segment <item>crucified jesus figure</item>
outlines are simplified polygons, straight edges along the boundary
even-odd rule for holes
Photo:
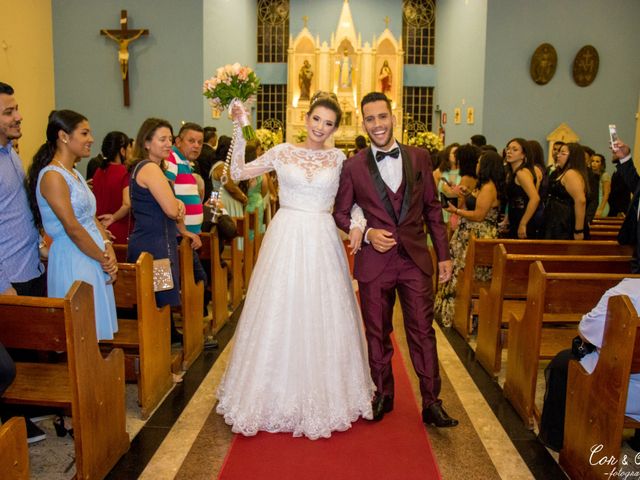
[[[110,32],[109,30],[101,30],[101,32],[111,39],[115,41],[119,44],[118,59],[119,60],[122,78],[123,80],[127,78],[128,72],[128,63],[129,57],[128,46],[131,41],[135,40],[141,36],[146,30],[139,30],[134,34],[131,37],[125,38],[118,37]]]

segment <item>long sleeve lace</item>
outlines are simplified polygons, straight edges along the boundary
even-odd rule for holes
[[[268,151],[258,158],[248,164],[245,163],[245,153],[246,141],[240,132],[236,137],[237,139],[234,148],[231,161],[230,170],[231,176],[234,181],[238,181],[256,177],[261,175],[274,169],[274,162],[276,158],[275,148]]]
[[[364,233],[367,225],[367,221],[364,215],[363,211],[359,205],[354,204],[351,210],[350,231],[354,228],[358,228]]]

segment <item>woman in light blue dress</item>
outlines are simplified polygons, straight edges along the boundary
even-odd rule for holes
[[[96,217],[96,201],[85,180],[73,166],[82,158],[89,156],[93,139],[88,121],[84,116],[70,110],[61,110],[50,113],[47,129],[47,140],[35,155],[28,176],[30,199],[35,221],[38,228],[42,227],[53,240],[48,257],[48,297],[63,298],[75,280],[82,280],[92,285],[94,296],[96,331],[98,340],[111,339],[118,328],[112,284],[117,274],[117,262],[110,240]]]

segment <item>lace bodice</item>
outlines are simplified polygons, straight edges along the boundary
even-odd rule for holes
[[[278,145],[254,161],[248,164],[244,164],[244,155],[245,141],[242,139],[237,141],[231,163],[231,175],[234,181],[251,178],[273,170],[277,172],[278,178],[280,203],[281,207],[318,212],[322,211],[327,212],[332,210],[335,196],[337,192],[340,172],[345,156],[339,149],[313,150],[294,146],[288,143]]]

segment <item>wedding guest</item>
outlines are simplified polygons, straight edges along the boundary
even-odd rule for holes
[[[96,213],[101,223],[113,236],[115,244],[127,244],[131,224],[130,211],[129,184],[130,176],[125,164],[131,156],[133,149],[133,141],[121,132],[115,131],[107,134],[103,140],[101,151],[103,160],[100,166],[93,176],[93,192],[96,198]]]
[[[597,217],[604,217],[608,216],[609,210],[609,206],[608,202],[611,190],[611,177],[606,170],[606,161],[603,155],[596,153],[591,158],[591,164],[590,166],[593,172],[599,177],[598,190],[598,206],[595,215]]]
[[[149,117],[141,126],[136,137],[131,167],[131,179],[130,183],[131,203],[135,224],[129,240],[127,258],[127,262],[135,262],[143,251],[149,252],[155,259],[170,258],[174,288],[155,293],[156,302],[159,308],[165,305],[180,306],[180,284],[176,222],[184,218],[185,210],[184,203],[176,198],[170,183],[163,172],[167,169],[164,159],[171,153],[172,141],[172,126],[165,120]]]
[[[535,238],[535,227],[530,221],[533,217],[540,201],[540,197],[536,185],[536,178],[527,141],[521,138],[515,138],[508,142],[506,150],[507,174],[506,180],[507,198],[507,209],[509,229],[508,238]]]
[[[482,148],[483,146],[487,145],[487,141],[485,136],[481,134],[475,134],[470,137],[470,141],[472,145]]]
[[[42,297],[46,295],[46,273],[39,256],[40,236],[34,222],[27,191],[25,187],[25,176],[22,162],[15,148],[16,143],[22,135],[21,126],[23,118],[18,105],[13,87],[0,81],[0,205],[0,266],[0,295],[21,295]],[[46,433],[26,417],[28,443],[44,440]],[[0,353],[0,369],[5,370],[5,382],[9,380],[12,361]]]
[[[455,154],[459,146],[459,143],[452,143],[445,148],[444,153],[437,169],[432,172],[437,190],[441,199],[449,199],[446,201],[457,201],[457,194],[452,188],[460,183],[459,168]],[[443,214],[444,223],[448,226],[450,214],[446,210]]]
[[[582,147],[576,143],[563,144],[557,155],[556,169],[550,174],[549,193],[545,207],[545,239],[571,239],[580,240],[588,238],[588,233],[586,219],[586,198],[588,185],[586,178],[586,166],[584,160],[584,153]]]
[[[531,228],[533,232],[532,238],[543,238],[544,234],[544,207],[548,193],[549,181],[544,161],[544,153],[542,147],[538,141],[534,140],[528,140],[528,144],[536,179],[536,186],[540,199],[540,201],[531,220]]]
[[[75,280],[83,280],[93,287],[97,340],[112,339],[118,327],[112,283],[116,280],[118,267],[111,240],[96,216],[96,201],[84,178],[74,167],[81,159],[89,156],[93,138],[88,120],[81,114],[68,110],[58,110],[50,113],[46,133],[46,141],[37,152],[29,169],[28,180],[34,220],[37,227],[43,227],[53,241],[49,251],[47,275],[48,297],[63,298]]]
[[[216,160],[216,147],[218,142],[217,135],[217,128],[208,126],[203,128],[203,143],[201,153],[195,161],[194,172],[200,175],[204,182],[204,192],[203,197],[205,201],[209,199],[213,188],[210,172]]]
[[[453,270],[452,277],[449,282],[439,284],[435,302],[435,317],[443,326],[448,327],[452,325],[454,314],[458,275],[465,265],[466,252],[471,234],[478,238],[497,238],[498,232],[498,219],[500,203],[505,189],[505,175],[501,156],[495,152],[486,152],[481,155],[477,165],[477,187],[471,191],[461,187],[461,192],[465,194],[464,207],[458,208],[450,204],[446,208],[449,212],[460,217],[460,222],[450,241],[450,254],[453,261]],[[490,279],[491,271],[477,269],[475,273],[476,278],[483,281]]]
[[[547,174],[549,175],[556,169],[557,165],[557,156],[560,149],[564,144],[565,146],[565,142],[561,141],[555,141],[553,145],[552,146],[552,162],[547,168]]]
[[[597,365],[599,357],[599,351],[602,346],[609,298],[618,295],[627,295],[638,313],[640,310],[640,279],[632,278],[626,278],[617,285],[607,290],[598,303],[591,311],[583,316],[578,328],[582,350],[575,349],[563,350],[556,355],[545,369],[546,389],[540,424],[539,439],[546,446],[555,451],[562,450],[566,410],[565,406],[566,398],[569,363],[572,359],[579,361],[588,374],[592,373]],[[636,421],[640,421],[640,374],[631,374],[629,381],[627,400],[624,414],[631,417]]]
[[[632,194],[623,176],[618,168],[620,160],[614,156],[612,162],[616,168],[611,176],[611,186],[608,200],[609,208],[608,217],[617,217],[624,216],[629,209],[631,200]]]
[[[628,244],[634,246],[634,252],[631,264],[631,272],[635,274],[640,274],[640,262],[639,258],[640,250],[640,215],[640,177],[634,165],[630,147],[620,140],[611,146],[615,157],[618,161],[615,172],[619,173],[628,190],[633,193],[633,198],[627,211],[618,236],[618,242],[622,244]]]
[[[596,152],[588,146],[582,145],[584,153],[584,159],[586,167],[586,176],[588,187],[587,191],[586,220],[587,224],[590,224],[595,216],[599,203],[599,175],[591,169],[591,156]]]

